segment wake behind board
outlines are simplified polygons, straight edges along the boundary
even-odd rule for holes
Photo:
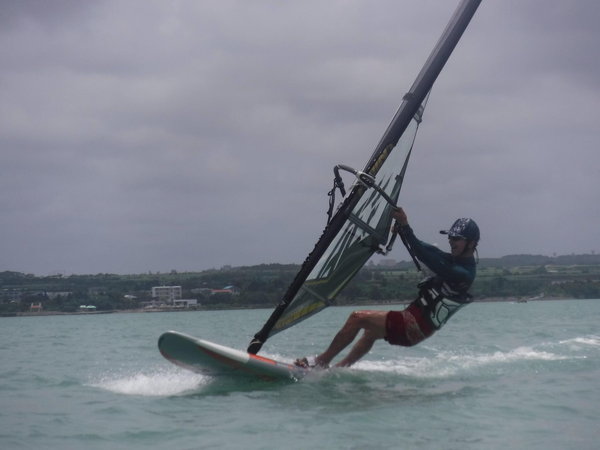
[[[166,359],[175,364],[198,373],[213,375],[245,375],[270,380],[296,380],[303,377],[309,371],[294,365],[273,360],[200,339],[175,331],[168,331],[161,335],[158,341],[158,346],[161,353]]]

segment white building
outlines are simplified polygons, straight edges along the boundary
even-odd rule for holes
[[[199,305],[197,299],[180,299],[178,300],[174,300],[173,306],[177,307],[182,308],[195,308]]]
[[[160,286],[156,287],[152,287],[152,291],[151,296],[161,302],[169,304],[173,304],[175,300],[178,300],[182,298],[182,290],[181,286]]]

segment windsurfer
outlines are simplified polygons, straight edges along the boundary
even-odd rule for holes
[[[419,292],[417,298],[403,311],[386,311],[370,310],[354,311],[332,341],[327,350],[310,361],[306,358],[297,359],[295,364],[302,367],[327,367],[334,358],[355,339],[360,330],[364,330],[363,334],[352,348],[348,355],[334,366],[339,367],[349,367],[364,356],[372,347],[376,340],[384,339],[393,345],[412,346],[429,337],[442,327],[455,312],[472,301],[468,290],[476,276],[476,262],[474,256],[480,235],[478,227],[474,220],[464,218],[456,220],[449,230],[439,232],[448,236],[451,253],[446,253],[433,246],[417,239],[408,223],[407,215],[401,207],[393,212],[393,217],[396,221],[395,230],[403,237],[403,241],[415,257],[435,274],[418,284]]]

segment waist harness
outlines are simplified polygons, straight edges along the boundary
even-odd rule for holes
[[[460,309],[466,305],[472,302],[472,296],[465,290],[452,286],[437,276],[433,276],[425,279],[418,284],[419,292],[419,296],[416,300],[417,305],[424,310],[425,314],[435,329],[440,329],[449,319],[453,315]]]

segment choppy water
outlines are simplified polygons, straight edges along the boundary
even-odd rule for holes
[[[156,349],[156,340],[164,330],[173,329],[242,349],[271,312],[266,310],[0,318],[0,449],[147,449],[371,448],[442,449],[599,449],[600,385],[600,300],[473,304],[461,311],[442,331],[416,348],[397,348],[381,342],[355,368],[316,373],[297,383],[272,383],[243,379],[215,379],[179,369],[163,359]],[[264,347],[263,354],[285,360],[321,351],[352,310],[332,307],[300,325],[272,338]]]

